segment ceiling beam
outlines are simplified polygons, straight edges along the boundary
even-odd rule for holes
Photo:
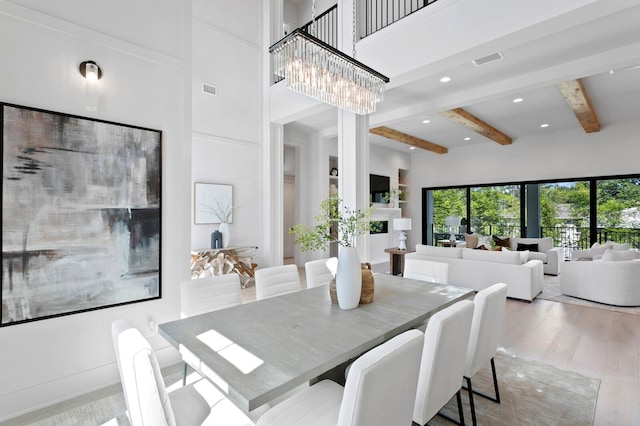
[[[461,108],[456,108],[448,111],[441,112],[441,114],[463,126],[472,130],[502,145],[510,145],[512,142],[512,138],[490,125]]]
[[[589,96],[581,80],[577,78],[577,80],[566,81],[558,84],[559,89],[578,120],[586,133],[597,132],[600,130],[600,125],[596,113]]]
[[[440,154],[444,154],[448,153],[448,148],[433,143],[390,128],[385,126],[379,126],[381,127],[376,127],[369,130],[370,133],[403,143]]]

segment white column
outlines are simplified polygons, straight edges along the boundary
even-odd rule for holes
[[[338,109],[338,135],[339,169],[340,180],[339,193],[345,205],[351,209],[365,209],[369,207],[369,142],[368,138],[369,116],[364,116]],[[338,43],[339,49],[351,57],[353,53],[353,34],[354,30],[353,17],[354,0],[338,0],[338,15],[340,31],[338,33]],[[356,243],[361,261],[369,261],[370,257],[369,250],[369,235],[368,233],[357,238]]]

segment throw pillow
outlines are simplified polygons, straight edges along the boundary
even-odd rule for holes
[[[517,246],[517,251],[523,251],[527,250],[531,251],[538,252],[538,244],[530,244],[518,243]]]
[[[478,237],[475,235],[464,233],[465,240],[467,249],[468,248],[476,248],[478,244]]]
[[[494,235],[493,238],[494,244],[497,246],[501,247],[510,248],[510,238],[508,237],[504,238],[500,238],[500,237]]]
[[[621,244],[610,241],[605,242],[605,246],[609,245],[611,249],[618,251],[626,251],[630,249],[630,243],[625,243]]]
[[[607,249],[602,256],[601,261],[618,261],[633,260],[636,258],[636,254],[634,250],[620,251],[611,249]]]
[[[489,249],[491,248],[491,244],[492,238],[489,234],[489,236],[486,236],[478,235],[478,246],[483,246]]]
[[[604,253],[607,248],[606,246],[601,245],[597,242],[595,242],[591,247],[588,252],[588,256],[592,259],[596,259],[601,257]]]

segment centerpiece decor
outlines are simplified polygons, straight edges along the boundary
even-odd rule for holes
[[[336,274],[336,289],[338,304],[341,309],[352,309],[357,307],[360,301],[362,286],[362,275],[360,261],[355,242],[356,237],[369,232],[372,208],[361,210],[352,210],[342,205],[342,200],[336,195],[332,195],[321,203],[321,213],[314,217],[318,225],[311,227],[301,224],[297,224],[289,231],[296,236],[295,243],[300,245],[301,251],[326,250],[331,242],[337,242],[340,246],[338,266]]]

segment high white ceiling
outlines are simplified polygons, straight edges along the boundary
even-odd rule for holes
[[[581,78],[594,106],[602,128],[613,123],[640,119],[640,3],[620,12],[614,13],[602,18],[583,19],[583,23],[547,35],[544,23],[527,30],[539,34],[521,43],[513,42],[516,37],[494,43],[492,51],[487,51],[488,46],[478,46],[423,70],[419,77],[393,79],[376,113],[370,115],[370,127],[385,126],[452,149],[462,148],[468,145],[494,142],[442,116],[439,112],[454,108],[462,108],[511,137],[515,144],[521,137],[580,128],[580,124],[557,87],[558,82]],[[288,125],[303,131],[322,131],[326,134],[337,129],[336,110],[332,108]],[[371,143],[409,152],[409,146],[375,135],[370,135]],[[498,50],[504,55],[503,59],[477,67],[471,61]],[[451,77],[450,83],[440,83],[439,78],[445,75]],[[523,98],[521,103],[511,102],[515,98]],[[549,124],[545,129],[539,126],[544,123]],[[422,123],[426,119],[431,121],[427,124]]]

